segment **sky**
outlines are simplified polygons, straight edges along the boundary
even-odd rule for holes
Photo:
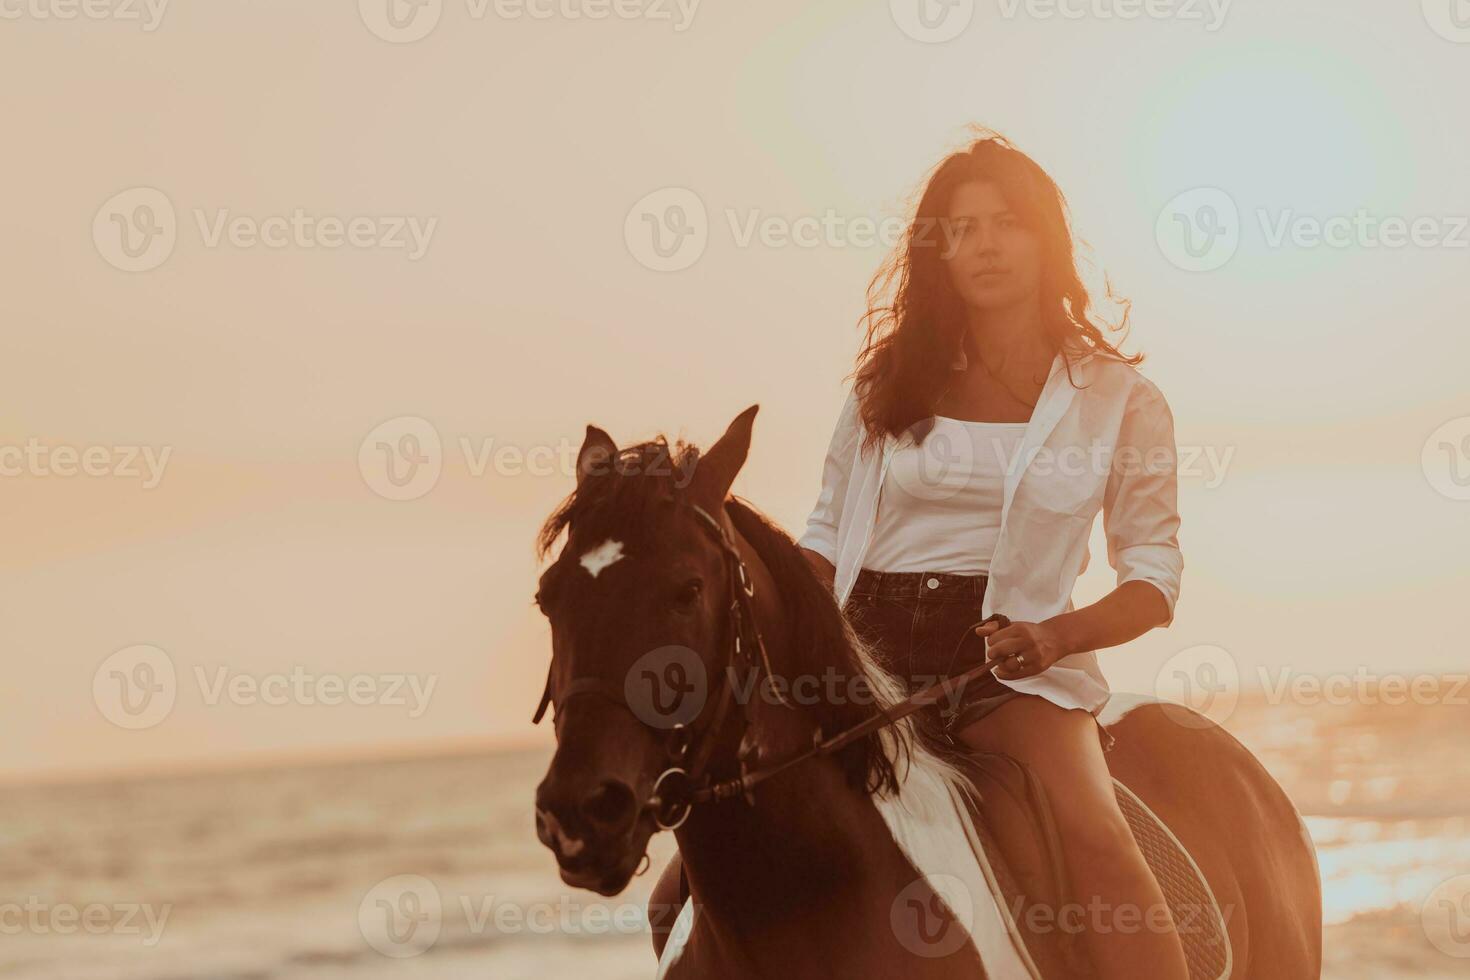
[[[1197,462],[1179,484],[1185,570],[1174,624],[1100,656],[1117,691],[1153,692],[1178,658],[1224,658],[1244,687],[1298,674],[1447,672],[1463,668],[1470,509],[1470,348],[1464,304],[1470,240],[1463,95],[1470,73],[1470,12],[1462,0],[1293,2],[928,0],[711,3],[431,0],[421,7],[360,3],[97,3],[70,20],[63,0],[0,0],[0,113],[7,145],[0,302],[0,779],[54,779],[312,757],[546,740],[529,722],[549,657],[549,632],[533,607],[536,528],[573,484],[568,463],[590,421],[624,444],[663,432],[708,445],[745,406],[759,402],[753,449],[734,490],[798,534],[817,495],[821,461],[858,343],[865,288],[928,171],[978,124],[1001,132],[1045,167],[1065,192],[1093,276],[1134,302],[1125,344],[1170,401],[1180,448]],[[1111,588],[1099,520],[1078,605]]]

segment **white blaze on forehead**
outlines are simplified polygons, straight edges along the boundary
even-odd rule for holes
[[[580,563],[592,577],[596,578],[602,570],[620,560],[623,556],[623,544],[619,541],[608,539],[601,544],[585,552],[580,559]]]

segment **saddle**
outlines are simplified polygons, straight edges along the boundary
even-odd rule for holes
[[[1072,895],[1054,816],[1041,783],[1027,766],[1008,756],[996,754],[967,755],[953,760],[969,775],[981,799],[971,812],[994,877],[999,903],[1030,954],[1040,978],[1089,978],[1095,976],[1078,924],[1086,924],[1086,905]],[[1198,867],[1168,827],[1125,785],[1114,779],[1118,801],[1148,863],[1159,882],[1179,928],[1192,980],[1223,980],[1231,975],[1231,949],[1222,915],[1208,885]],[[1059,918],[1058,912],[1071,906],[1078,916],[1069,924]]]

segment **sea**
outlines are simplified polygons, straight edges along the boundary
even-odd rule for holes
[[[478,978],[482,980],[632,980],[653,977],[655,965],[644,908],[650,888],[674,847],[668,834],[655,839],[649,872],[611,900],[567,888],[534,833],[531,798],[550,758],[550,749],[537,748],[210,772],[95,782],[0,787],[0,977],[4,980],[388,980],[392,978]],[[1282,705],[1258,696],[1236,704],[1225,726],[1257,754],[1297,802],[1317,849],[1324,889],[1327,978],[1470,977],[1470,708],[1458,705]]]

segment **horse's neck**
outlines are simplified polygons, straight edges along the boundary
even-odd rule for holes
[[[681,854],[697,905],[733,925],[751,931],[766,923],[783,921],[793,912],[857,895],[872,881],[889,883],[906,872],[907,864],[870,796],[850,786],[835,761],[820,757],[808,761],[758,786],[753,806],[740,799],[698,807],[678,835]]]
[[[869,793],[850,785],[836,760],[818,756],[757,786],[752,806],[740,798],[697,807],[676,835],[694,901],[707,922],[745,940],[799,924],[809,942],[815,940],[809,913],[816,906],[834,913],[840,906],[852,914],[831,918],[848,926],[859,925],[880,911],[884,917],[892,896],[917,874],[899,847]],[[754,583],[755,612],[772,664],[791,663],[784,641],[790,614],[762,559],[738,532],[736,538]],[[811,745],[815,724],[804,715],[784,707],[761,705],[756,710],[766,763]],[[883,902],[870,901],[875,891],[891,896]],[[850,933],[834,940],[853,944]]]

